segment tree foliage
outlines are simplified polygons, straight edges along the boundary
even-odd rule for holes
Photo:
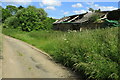
[[[89,8],[89,11],[94,12],[94,9],[93,8]]]
[[[15,6],[9,5],[6,7],[7,11],[8,9],[11,15],[15,15],[18,10],[19,9]]]
[[[52,24],[55,20],[51,18],[49,18],[48,19],[47,14],[44,10],[45,9],[39,8],[37,8],[33,6],[29,6],[26,8],[19,7],[19,9],[16,13],[16,14],[11,17],[7,18],[5,21],[5,27],[14,28],[20,28],[21,30],[29,32],[35,30],[43,29],[43,30],[47,29],[47,30],[52,28]],[[8,7],[7,9],[9,9]]]
[[[28,6],[28,7],[23,9],[19,11],[18,12],[15,16],[18,17],[19,21],[19,23],[23,31],[31,31],[35,29],[39,29],[40,22],[41,22],[47,17],[47,13],[42,9],[40,9],[42,8],[38,9],[33,6]]]
[[[0,6],[0,24],[2,20],[2,6]]]
[[[23,6],[19,6],[18,9],[23,9],[24,7]]]
[[[4,20],[6,19],[11,16],[13,16],[9,13],[11,12],[7,9],[2,8],[2,22],[6,21]]]
[[[5,19],[9,18],[7,17],[11,17],[11,16],[16,14],[18,10],[19,9],[15,6],[9,5],[7,6],[5,7],[7,8],[2,8],[1,6],[2,10],[2,21],[4,24]]]
[[[45,20],[44,19],[42,23],[41,21],[41,27],[42,25],[41,30],[42,28],[46,30],[52,29],[52,25],[53,27],[52,23],[56,21],[54,20],[56,19],[50,18],[47,17]]]
[[[19,25],[19,21],[17,17],[15,16],[10,16],[12,17],[8,17],[5,21],[5,25],[7,25],[2,27],[7,28],[9,27],[10,28],[17,28]]]
[[[94,22],[98,20],[99,18],[100,20],[100,15],[98,14],[93,14],[89,19],[90,22]]]
[[[94,10],[93,8],[89,8],[89,11],[94,12],[100,12],[101,10],[102,9]]]

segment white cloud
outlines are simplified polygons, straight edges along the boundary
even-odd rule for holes
[[[73,5],[72,6],[72,7],[79,8],[79,7],[83,7],[82,4],[78,3]]]
[[[107,11],[111,10],[109,11],[113,10],[118,9],[118,8],[111,6],[103,6],[95,5],[96,10],[97,9],[101,9],[102,11],[106,11],[109,10]]]
[[[16,4],[9,3],[8,5],[10,5],[18,7]]]
[[[42,4],[41,2],[40,6],[46,6],[46,8],[44,9],[51,10],[56,10],[55,6],[61,6],[61,2],[58,0],[42,0]]]
[[[42,0],[42,4],[48,6],[61,6],[61,2],[57,0]]]
[[[0,1],[4,2],[8,2],[14,4],[27,5],[31,3],[33,1],[31,0],[0,0]]]
[[[80,11],[75,10],[77,11],[72,11],[76,14],[80,14],[88,12],[85,10],[78,10]]]
[[[45,6],[41,3],[39,3],[40,7],[41,7]]]
[[[65,15],[69,14],[69,12],[64,12],[64,16]]]
[[[87,3],[90,7],[91,8],[96,9],[94,10],[99,9],[101,9],[101,11],[106,11],[118,9],[117,7],[111,6],[101,6],[97,4],[91,3]]]
[[[5,2],[31,2],[33,0],[0,0],[0,1]]]
[[[52,6],[48,6],[44,9],[51,10],[56,10],[56,8]]]

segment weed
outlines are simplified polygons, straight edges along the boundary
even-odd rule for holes
[[[10,36],[17,38],[35,46],[40,49],[50,54],[56,61],[61,63],[66,66],[76,71],[82,72],[88,79],[96,79],[98,80],[103,79],[107,80],[111,79],[118,80],[120,77],[119,75],[120,71],[120,55],[118,51],[118,29],[117,27],[115,28],[98,29],[94,30],[88,30],[81,32],[70,32],[52,31],[38,31],[26,32],[20,31],[16,29],[3,29],[3,33]]]

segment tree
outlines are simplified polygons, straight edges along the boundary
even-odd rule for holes
[[[17,17],[15,16],[10,16],[12,17],[8,17],[5,21],[6,22],[4,22],[6,26],[4,27],[9,28],[18,28],[19,24],[19,21]]]
[[[42,28],[46,30],[49,30],[53,28],[53,24],[51,24],[57,20],[47,17],[42,23],[43,28],[42,26]]]
[[[94,12],[94,9],[93,8],[89,8],[89,11]]]
[[[100,12],[102,10],[100,9],[96,10],[94,11],[96,12]]]
[[[0,23],[2,20],[2,9],[3,9],[1,5],[0,7]]]
[[[0,6],[0,11],[2,8],[2,6]]]
[[[41,8],[39,9],[35,8],[37,7],[31,6],[26,7],[28,8],[24,8],[22,9],[17,11],[16,15],[13,15],[16,17],[12,18],[18,20],[17,23],[18,21],[17,25],[18,24],[20,28],[24,31],[28,31],[28,32],[33,30],[40,29],[41,25],[40,27],[42,21],[45,20],[46,16],[47,18],[47,13],[42,9]],[[14,21],[9,21],[8,19],[9,23],[6,21],[6,25],[7,23],[11,25],[9,26],[13,26],[13,28],[16,28],[17,27],[15,23],[14,25]]]
[[[5,8],[8,9],[11,15],[15,15],[18,10],[19,9],[15,6],[9,5]]]
[[[23,9],[24,7],[23,6],[19,6],[18,9]]]
[[[42,29],[43,30],[48,30],[52,28],[52,24],[55,20],[56,19],[49,18],[47,17],[47,13],[43,10],[45,9],[39,8],[37,8],[33,6],[29,6],[26,8],[22,8],[21,10],[19,6],[20,11],[19,9],[16,14],[11,17],[9,17],[9,18],[5,20],[5,27],[14,28],[19,28],[24,31],[30,32],[30,31]],[[9,11],[8,8],[7,10]]]
[[[9,13],[11,12],[7,9],[2,8],[2,22],[6,21],[4,20],[6,19],[11,16],[13,16]]]
[[[99,13],[101,10],[102,9],[98,9]]]
[[[41,19],[41,21],[45,19],[47,15],[47,14],[44,9],[40,8],[38,9],[37,10],[37,14]]]

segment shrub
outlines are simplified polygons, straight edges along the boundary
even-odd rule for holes
[[[47,13],[42,8],[38,9],[33,6],[30,6],[26,8],[23,8],[18,11],[17,12],[14,16],[10,17],[7,17],[9,18],[5,20],[5,27],[8,28],[8,27],[11,28],[19,28],[23,31],[25,31],[29,32],[35,30],[40,30],[40,29],[44,30],[48,30],[52,29],[53,25],[51,24],[56,20],[48,17],[47,18]]]
[[[19,9],[21,10],[17,11],[17,13],[11,17],[10,17],[5,21],[6,27],[19,28],[20,28],[24,31],[30,32],[31,31],[41,29],[45,29],[48,28],[44,25],[48,23],[50,24],[51,23],[49,19],[48,21],[47,14],[44,10],[45,9],[39,8],[39,9],[33,6],[28,6],[27,8]],[[43,23],[44,20],[45,23]],[[49,27],[52,25],[48,26]]]
[[[41,23],[43,23],[44,29],[49,30],[53,28],[53,24],[51,23],[55,22],[55,19],[49,18],[48,17]]]
[[[9,17],[5,20],[4,25],[5,23],[4,27],[9,28],[15,28],[19,27],[19,21],[17,17],[16,16],[13,16]]]
[[[99,18],[100,20],[100,15],[98,14],[93,14],[89,19],[89,21],[94,22],[98,20]]]
[[[39,29],[40,25],[39,27],[40,23],[41,22],[46,18],[47,14],[43,9],[38,9],[32,6],[27,7],[29,8],[25,8],[23,9],[18,11],[15,16],[19,19],[19,24],[22,30],[25,31],[29,31],[27,32],[37,29]]]

